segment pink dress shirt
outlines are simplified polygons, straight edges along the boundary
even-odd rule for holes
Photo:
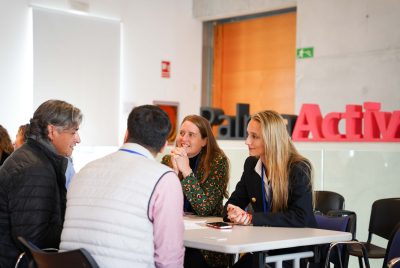
[[[154,259],[156,267],[163,268],[170,268],[183,267],[184,253],[185,249],[183,243],[184,224],[183,221],[183,195],[180,182],[175,173],[171,172],[164,175],[164,176],[158,183],[150,201],[149,214],[149,218],[153,221],[154,243]]]

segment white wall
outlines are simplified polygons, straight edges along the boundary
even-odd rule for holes
[[[297,59],[296,64],[296,88],[295,109],[298,114],[303,103],[315,103],[320,105],[322,113],[344,111],[346,104],[361,104],[365,101],[382,102],[382,110],[391,111],[400,109],[400,33],[397,29],[400,24],[400,0],[355,0],[347,1],[329,0],[325,1],[315,0],[265,0],[261,1],[247,0],[232,1],[228,0],[194,0],[194,16],[200,20],[207,21],[272,11],[290,7],[297,7],[297,48],[308,47],[314,47],[314,58],[308,59]]]
[[[123,137],[127,116],[131,108],[138,105],[151,103],[155,100],[179,102],[179,122],[186,114],[199,113],[201,88],[201,75],[202,23],[192,18],[192,2],[186,0],[156,1],[104,0],[90,0],[89,15],[122,20],[122,49],[120,117],[115,119],[120,122],[118,129],[121,143]],[[0,123],[9,130],[11,136],[15,136],[18,126],[28,121],[35,108],[32,103],[32,29],[29,5],[65,10],[70,9],[68,1],[60,0],[0,0],[0,71],[1,75],[0,84]],[[171,62],[171,79],[161,78],[161,63],[164,59]],[[55,89],[54,98],[58,98]]]
[[[28,120],[32,113],[33,98],[32,61],[32,41],[31,16],[26,1],[14,1],[0,0],[0,97],[0,124],[4,126],[9,132],[13,140],[19,126]]]
[[[314,59],[298,59],[296,66],[296,110],[299,111],[302,103],[315,103],[320,104],[322,113],[337,111],[344,111],[345,104],[361,104],[365,101],[382,102],[382,110],[391,111],[400,109],[400,33],[397,29],[400,24],[400,1],[394,0],[386,0],[382,1],[368,0],[336,1],[303,0],[298,2],[297,31],[297,47],[314,47]]]
[[[33,94],[34,106],[38,106],[45,101],[56,97],[71,103],[80,108],[84,116],[80,129],[81,145],[102,146],[119,144],[118,126],[120,95],[120,48],[121,24],[119,20],[115,20],[79,15],[66,12],[61,12],[46,8],[38,8],[33,9],[33,45],[34,71]]]
[[[160,1],[128,1],[124,11],[124,43],[126,44],[124,52],[124,80],[123,104],[125,115],[130,111],[131,106],[146,103],[151,103],[155,100],[164,101],[179,102],[179,122],[186,114],[199,113],[201,92],[201,71],[202,23],[192,18],[191,1],[184,0]],[[171,61],[171,79],[161,78],[161,60]]]
[[[214,20],[234,17],[254,14],[287,8],[295,7],[298,1],[294,0],[226,0],[193,0],[193,13],[194,17],[204,21]]]

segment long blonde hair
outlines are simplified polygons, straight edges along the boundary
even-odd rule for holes
[[[303,171],[308,173],[310,178],[310,185],[312,188],[312,168],[310,162],[297,151],[288,133],[284,119],[275,111],[266,110],[251,116],[251,119],[259,122],[261,126],[262,138],[264,142],[265,150],[264,158],[265,162],[266,174],[271,183],[272,190],[273,194],[272,198],[272,212],[284,211],[288,208],[289,184],[289,176],[290,170],[293,164],[301,162],[304,163],[305,170]]]

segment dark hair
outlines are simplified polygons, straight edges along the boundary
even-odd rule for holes
[[[14,151],[14,147],[13,146],[9,135],[7,129],[5,129],[1,124],[0,127],[0,159],[3,152],[10,154]]]
[[[154,153],[158,153],[162,148],[165,144],[166,140],[171,129],[171,123],[168,116],[162,109],[157,106],[151,105],[144,105],[133,108],[130,113],[127,122],[128,136],[127,141],[137,143],[145,147]]]
[[[82,120],[82,114],[80,110],[72,105],[64,101],[58,100],[48,100],[39,106],[34,113],[33,117],[30,121],[30,124],[27,131],[27,136],[33,135],[48,140],[48,133],[47,126],[50,124],[65,129],[69,129],[74,128],[79,126]]]

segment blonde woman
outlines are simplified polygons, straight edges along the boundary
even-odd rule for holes
[[[263,111],[252,116],[247,127],[247,137],[245,142],[248,147],[250,156],[245,161],[243,174],[234,191],[225,205],[224,210],[225,220],[240,224],[252,224],[256,226],[299,227],[317,227],[313,212],[312,168],[309,161],[298,153],[291,140],[286,129],[286,125],[282,117],[274,111]],[[245,210],[250,203],[254,211],[251,215]]]

